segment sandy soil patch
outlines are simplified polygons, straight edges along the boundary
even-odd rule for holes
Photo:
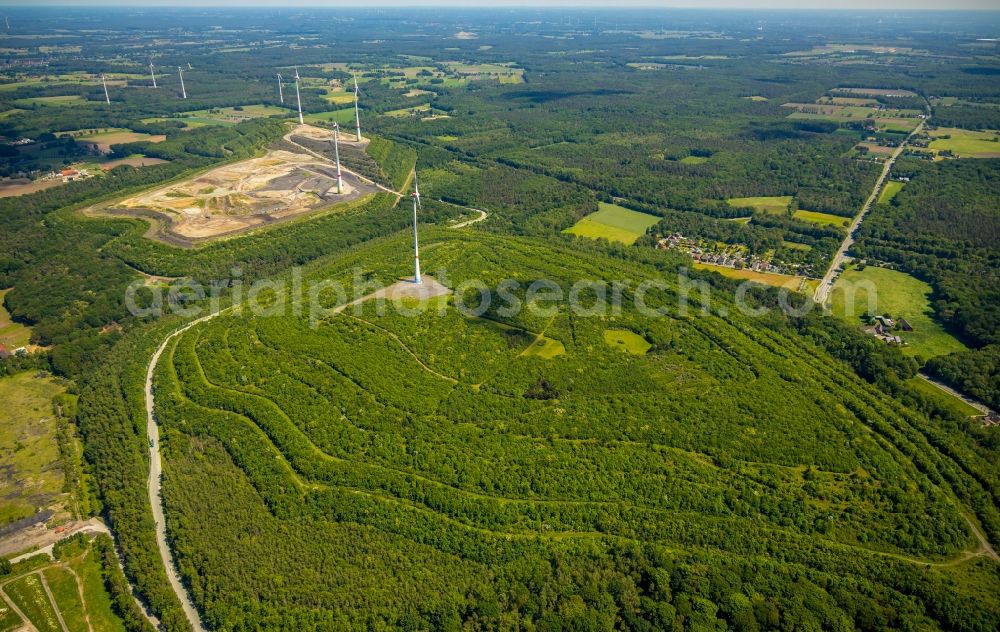
[[[313,155],[283,150],[272,150],[263,156],[219,167],[190,179],[146,192],[120,202],[104,211],[114,214],[142,217],[163,225],[150,236],[183,246],[252,228],[292,218],[338,202],[346,202],[374,192],[376,188],[361,181],[350,173],[343,172],[344,191],[338,194],[335,166]]]
[[[128,158],[113,160],[101,164],[101,168],[106,171],[110,170],[121,165],[127,165],[135,167],[142,167],[165,163],[169,161],[157,158],[145,157],[131,157],[133,158]]]

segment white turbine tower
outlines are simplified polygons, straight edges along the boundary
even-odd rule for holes
[[[282,104],[284,104],[283,96],[282,77],[279,72],[277,75],[278,86],[279,92],[279,99]]]
[[[181,66],[178,66],[178,72],[180,80],[182,91],[182,98],[187,99],[186,91],[183,78],[183,70]]]
[[[355,73],[353,78],[354,82],[354,99],[356,126],[356,141],[360,143],[362,140],[359,112],[359,89]]]
[[[109,105],[111,104],[108,91],[106,80],[106,76],[102,71],[101,76],[102,83],[104,90],[107,104]]]
[[[151,75],[153,89],[157,88],[157,87],[154,68],[152,61],[150,61],[149,67]]]
[[[299,82],[300,82],[300,79],[297,67],[295,67],[295,83],[296,93],[298,108],[298,114],[300,125],[304,124],[301,102]]]
[[[339,156],[339,124],[334,121],[334,136],[335,154],[336,166],[337,188],[337,194],[343,194],[343,184],[340,159]]]
[[[422,284],[420,268],[418,235],[417,224],[417,214],[420,203],[420,197],[417,176],[414,168],[414,189],[411,195],[413,199],[413,221],[414,255],[414,283],[418,285]]]

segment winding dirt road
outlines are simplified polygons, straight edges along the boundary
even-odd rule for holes
[[[224,309],[192,321],[168,335],[156,350],[150,360],[147,370],[145,385],[145,402],[147,418],[147,435],[149,439],[150,465],[148,481],[148,493],[154,519],[157,544],[170,584],[181,604],[186,617],[195,632],[205,632],[200,617],[188,592],[181,582],[166,536],[166,528],[162,496],[162,465],[159,447],[159,434],[154,409],[153,378],[157,364],[164,350],[172,339],[196,325],[209,320],[223,313]]]

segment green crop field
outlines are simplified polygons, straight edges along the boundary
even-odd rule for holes
[[[953,128],[939,128],[929,133],[933,139],[929,146],[933,150],[939,151],[946,150],[952,152],[960,157],[980,158],[995,157],[1000,157],[1000,132],[991,130],[981,131],[976,131]],[[942,138],[946,135],[950,138]]]
[[[792,201],[793,196],[758,196],[754,197],[730,198],[725,201],[730,205],[728,206],[740,208],[747,207],[769,213],[773,213],[777,214],[786,213]]]
[[[36,105],[55,106],[69,106],[87,103],[87,101],[84,97],[77,95],[67,95],[65,96],[31,97],[17,100],[12,103],[16,106],[20,107]]]
[[[888,181],[882,190],[878,199],[878,203],[880,204],[889,203],[902,189],[905,183],[897,181]]]
[[[38,378],[31,371],[0,378],[0,438],[0,446],[6,447],[0,454],[0,469],[4,470],[8,487],[0,503],[0,524],[32,515],[40,508],[58,503],[62,497],[64,477],[59,466],[59,449],[55,438],[56,422],[51,399],[64,389],[51,378]]]
[[[911,332],[896,332],[907,344],[903,352],[928,358],[953,352],[965,350],[965,346],[950,334],[930,316],[931,310],[929,300],[931,289],[929,285],[905,273],[869,266],[861,271],[850,269],[841,275],[832,293],[832,309],[834,314],[852,323],[860,323],[860,317],[869,310],[869,299],[868,284],[875,288],[873,311],[878,314],[889,313],[893,318],[904,317],[915,329]],[[853,306],[848,305],[849,294],[845,292],[845,288],[854,288]]]
[[[804,210],[796,210],[792,215],[797,219],[822,225],[832,226],[843,229],[850,224],[851,219],[844,217],[820,212]]]
[[[38,574],[32,573],[24,577],[5,584],[2,589],[18,607],[39,632],[62,632],[56,613],[50,600],[45,592]]]
[[[627,244],[632,244],[652,226],[659,221],[658,217],[624,208],[616,205],[600,202],[598,211],[584,217],[565,232],[588,238],[602,238]]]

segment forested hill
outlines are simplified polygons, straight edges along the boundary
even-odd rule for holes
[[[899,168],[902,173],[912,173],[911,180],[889,204],[879,205],[863,224],[854,248],[858,256],[886,262],[929,282],[933,288],[932,304],[937,317],[959,336],[978,349],[933,359],[928,365],[930,372],[959,389],[988,403],[995,409],[1000,407],[1000,297],[1000,190],[1000,158],[932,163],[902,162]]]
[[[473,295],[443,299],[415,318],[365,305],[310,326],[308,317],[221,317],[190,330],[170,345],[156,376],[157,407],[166,457],[168,519],[182,572],[210,626],[370,629],[573,625],[581,629],[768,628],[864,628],[884,619],[899,628],[993,629],[1000,621],[992,592],[1000,588],[991,561],[950,565],[979,549],[958,506],[969,506],[993,538],[1000,532],[996,472],[968,436],[942,434],[931,420],[852,375],[852,370],[780,318],[759,320],[739,315],[723,292],[712,296],[709,313],[678,313],[676,278],[640,260],[553,246],[538,240],[439,230],[425,230],[425,265],[458,286],[470,279],[521,281],[513,296],[523,301],[527,283],[542,277],[567,286],[576,280],[660,279],[663,288],[645,297],[663,316],[642,315],[628,302],[620,315],[580,315],[558,300],[553,314],[502,315],[497,304],[477,317],[461,312],[482,305]],[[141,405],[116,409],[116,384],[141,385],[143,364],[133,362],[95,374],[82,419],[95,455],[109,456],[143,414]],[[314,263],[304,279],[348,280],[358,266],[383,283],[409,270],[408,235],[398,234]],[[144,486],[142,464],[102,458],[101,479]],[[126,504],[111,509],[127,534],[143,529]]]

